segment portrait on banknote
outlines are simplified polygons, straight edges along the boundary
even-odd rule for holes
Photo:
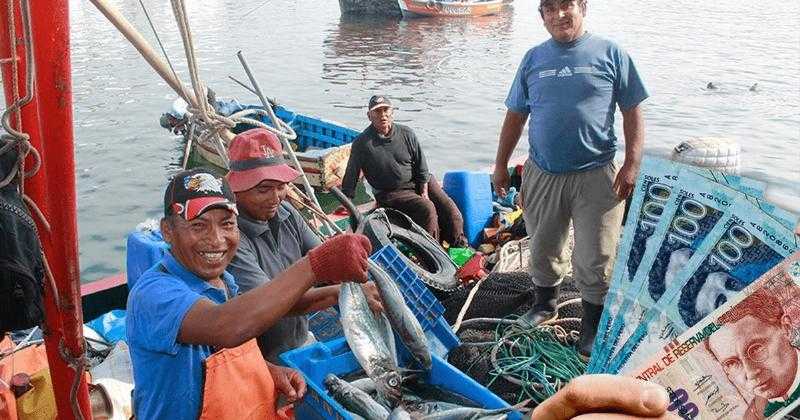
[[[748,403],[744,419],[765,419],[800,398],[800,376],[797,371],[800,364],[800,349],[797,337],[800,327],[800,286],[776,279],[757,290],[719,317],[716,323],[719,329],[704,341],[705,349]]]

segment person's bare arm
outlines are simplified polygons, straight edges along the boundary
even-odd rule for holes
[[[368,255],[372,252],[369,240],[362,235],[350,234],[342,234],[329,239],[309,252],[307,256],[299,260],[270,281],[217,306],[208,299],[200,299],[189,310],[181,324],[178,335],[178,341],[188,344],[200,344],[227,348],[237,346],[260,334],[288,313],[306,291],[318,282],[326,281],[335,285],[344,281],[367,282]]]
[[[338,299],[340,288],[341,285],[329,286],[313,288],[307,291],[287,314],[292,316],[309,314],[321,310],[328,308],[338,303]],[[362,288],[367,299],[368,305],[372,310],[376,314],[383,311],[382,302],[376,285],[372,282],[362,283]]]
[[[643,114],[640,104],[626,111],[622,111],[623,121],[623,127],[625,146],[625,160],[616,177],[613,188],[618,198],[622,200],[627,199],[631,194],[634,187],[641,163],[644,140],[644,121]]]
[[[493,176],[493,180],[496,193],[503,198],[506,195],[509,181],[508,168],[508,163],[512,153],[518,142],[525,124],[529,115],[508,110],[505,117],[501,130],[495,162],[495,168]]]
[[[178,341],[187,344],[201,344],[221,348],[235,347],[258,335],[273,325],[289,311],[308,289],[315,284],[314,276],[307,258],[303,258],[269,282],[236,297],[223,304],[218,305],[207,299],[201,299],[192,306],[185,317],[179,330]]]

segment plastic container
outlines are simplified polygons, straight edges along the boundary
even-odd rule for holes
[[[444,358],[450,350],[460,344],[459,340],[443,317],[444,307],[416,274],[401,257],[399,252],[395,246],[391,244],[383,247],[372,255],[371,259],[378,263],[396,282],[404,296],[409,307],[419,321],[428,339],[429,347],[433,353]]]
[[[142,231],[138,230],[129,234],[127,240],[127,279],[129,290],[132,289],[135,282],[144,272],[159,262],[167,249],[169,249],[169,246],[163,239],[159,230],[146,230]]]
[[[464,220],[464,233],[471,246],[476,247],[480,244],[483,229],[491,219],[493,215],[492,191],[490,177],[488,173],[461,171],[445,173],[443,181],[443,189],[453,200],[461,212]]]
[[[286,365],[299,370],[304,376],[307,386],[307,394],[295,407],[296,418],[305,420],[350,419],[354,417],[328,394],[324,386],[324,378],[329,372],[343,377],[362,370],[343,337],[326,343],[320,343],[283,353],[280,357]],[[426,379],[427,382],[457,393],[486,408],[501,408],[510,406],[490,391],[446,362],[435,354],[432,359],[432,368]],[[411,357],[399,346],[401,365],[405,364]],[[509,419],[521,419],[518,412],[509,413]]]

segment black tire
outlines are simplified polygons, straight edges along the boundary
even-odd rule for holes
[[[378,249],[386,245],[398,242],[409,248],[419,260],[418,264],[403,256],[405,261],[421,278],[430,287],[443,291],[451,291],[460,287],[460,282],[456,276],[457,268],[443,248],[421,227],[412,221],[408,216],[401,212],[390,208],[379,208],[364,216],[363,227],[363,232],[370,240],[374,249]]]

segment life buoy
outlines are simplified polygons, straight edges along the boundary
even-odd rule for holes
[[[739,144],[732,140],[727,138],[705,137],[700,138],[693,138],[682,142],[673,149],[671,159],[679,162],[701,167],[713,169],[733,174],[738,174],[739,172],[741,161],[740,155],[741,151]]]

